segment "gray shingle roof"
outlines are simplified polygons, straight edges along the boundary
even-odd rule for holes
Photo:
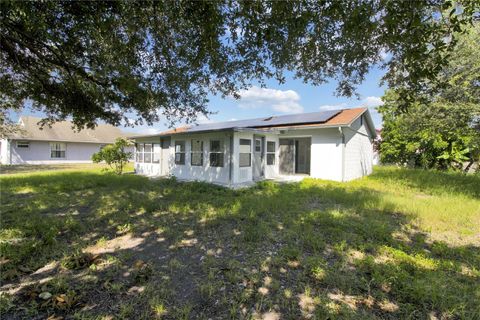
[[[55,123],[50,127],[46,125],[42,128],[37,123],[42,119],[37,117],[27,116],[21,116],[19,121],[22,127],[22,131],[9,138],[16,139],[50,141],[78,142],[97,143],[113,143],[118,137],[124,137],[128,136],[118,128],[111,125],[104,124],[100,124],[94,129],[84,129],[78,132],[73,129],[73,124],[68,121],[63,121]]]

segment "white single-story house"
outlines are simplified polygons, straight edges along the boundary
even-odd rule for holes
[[[261,118],[246,120],[212,123],[174,129],[156,134],[131,137],[135,142],[135,169],[138,174],[153,176],[174,176],[182,180],[199,180],[234,187],[251,184],[255,181],[266,179],[297,180],[307,176],[338,181],[348,181],[370,174],[372,170],[373,152],[372,142],[376,134],[371,116],[367,108],[357,108]]]
[[[91,163],[91,156],[98,151],[104,146],[113,143],[118,137],[126,137],[126,134],[116,127],[110,125],[102,124],[98,125],[95,129],[84,129],[80,131],[75,131],[71,122],[67,121],[63,121],[55,123],[51,126],[46,125],[43,128],[38,124],[41,118],[29,116],[21,116],[18,123],[21,129],[16,133],[7,138],[0,140],[0,156],[1,164],[6,164],[10,165],[19,164],[48,164],[71,163]],[[128,151],[133,152],[133,147]]]

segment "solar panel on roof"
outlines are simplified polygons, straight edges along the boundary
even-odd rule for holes
[[[307,113],[290,115],[280,116],[271,117],[271,119],[263,121],[263,123],[259,126],[269,125],[267,126],[274,125],[294,124],[307,123],[321,123],[326,121],[334,116],[340,112],[340,110],[330,110],[328,111],[319,112],[311,113]]]
[[[312,123],[321,123],[325,122],[342,111],[340,110],[329,110],[320,112],[289,115],[266,117],[268,118],[260,118],[243,120],[223,122],[207,124],[202,124],[192,127],[187,130],[189,132],[208,131],[230,129],[237,128],[256,128],[272,126],[285,125]]]

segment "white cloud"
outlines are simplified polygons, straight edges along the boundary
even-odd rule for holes
[[[303,108],[300,104],[300,95],[296,92],[292,90],[288,90],[284,91],[275,89],[262,88],[254,86],[246,90],[240,90],[240,97],[241,95],[239,106],[242,108],[256,108],[265,107],[270,108],[274,111],[284,113],[298,113],[303,112]]]
[[[381,127],[382,125],[382,118],[379,112],[378,111],[378,107],[384,104],[380,97],[374,96],[369,96],[361,100],[361,104],[357,107],[367,107],[369,110],[373,120],[376,127]]]
[[[382,105],[385,103],[380,99],[382,98],[374,96],[371,96],[367,97],[361,101],[361,106],[369,107],[370,108],[374,108]]]
[[[161,132],[163,130],[159,130],[154,128],[149,128],[144,131],[148,134],[153,134]]]
[[[206,124],[216,122],[214,121],[203,114],[200,114],[197,116],[196,123],[201,124]]]
[[[380,97],[374,96],[369,96],[361,100],[359,105],[347,105],[347,103],[341,103],[329,105],[323,105],[318,108],[323,111],[329,110],[346,109],[362,107],[366,107],[370,109],[372,111],[376,110],[377,107],[383,105],[384,103],[381,99]]]
[[[348,108],[346,103],[338,103],[340,104],[327,105],[323,105],[318,108],[322,111],[335,110],[346,108]]]

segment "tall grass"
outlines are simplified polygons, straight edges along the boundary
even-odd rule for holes
[[[198,182],[180,183],[172,179],[150,179],[130,174],[119,176],[99,170],[33,172],[1,176],[1,226],[0,235],[2,291],[11,292],[0,299],[0,310],[13,318],[52,315],[99,318],[103,316],[139,318],[165,317],[214,318],[248,318],[274,313],[286,318],[314,317],[321,318],[426,318],[432,316],[448,319],[480,317],[478,284],[480,280],[480,177],[461,174],[379,167],[369,176],[346,184],[307,178],[300,183],[282,184],[265,181],[250,189],[233,190]],[[25,285],[25,280],[40,268],[50,263],[62,265],[85,265],[82,252],[111,246],[113,251],[100,257],[100,263],[90,265],[89,271],[56,269],[50,275],[54,279],[42,285]],[[72,296],[72,306],[45,303],[38,298],[39,290],[49,290],[55,295]],[[145,290],[133,296],[132,288]]]

